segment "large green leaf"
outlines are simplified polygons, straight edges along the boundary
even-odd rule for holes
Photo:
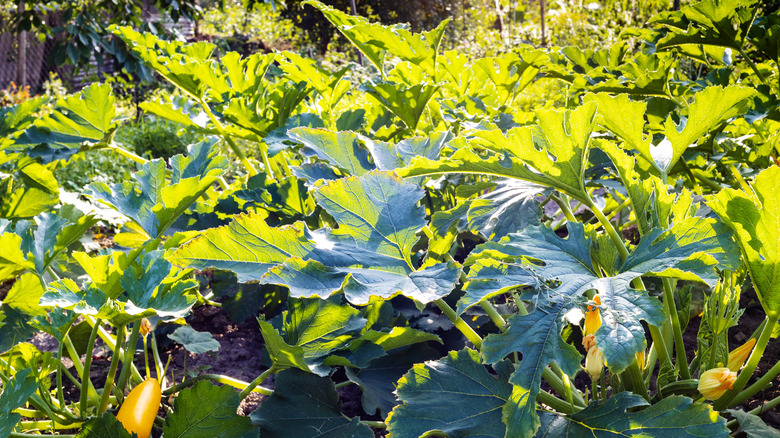
[[[729,437],[729,430],[726,426],[726,420],[714,412],[710,406],[704,403],[695,403],[687,397],[677,396],[668,397],[653,405],[641,410],[634,410],[648,404],[642,397],[626,392],[619,392],[601,403],[592,403],[586,408],[575,414],[565,417],[546,412],[541,414],[542,426],[536,435],[538,438],[550,436],[567,438],[599,436],[604,438],[632,436],[639,436],[651,438],[674,437],[686,438],[711,437]]]
[[[486,174],[520,179],[552,187],[583,201],[588,197],[584,185],[583,175],[588,161],[589,139],[595,124],[596,104],[587,103],[578,109],[565,111],[541,110],[536,113],[539,120],[537,126],[513,128],[505,134],[499,130],[475,132],[469,146],[457,150],[452,156],[438,161],[422,158],[415,159],[411,165],[397,172],[403,177],[451,173],[467,173]],[[477,153],[475,146],[491,151],[491,156]]]
[[[314,156],[344,170],[350,175],[361,176],[376,168],[373,164],[369,162],[369,150],[361,145],[361,141],[369,141],[355,132],[334,132],[323,129],[301,128],[290,129],[289,134],[293,140],[300,141],[304,145],[303,154],[310,156]]]
[[[95,417],[90,419],[86,422],[84,424],[76,437],[79,438],[132,438],[132,436],[116,418],[116,416],[110,413],[105,413],[100,417]]]
[[[92,197],[111,206],[137,223],[150,238],[160,237],[170,225],[196,201],[218,178],[227,166],[226,158],[217,154],[217,150],[213,147],[217,139],[212,137],[190,146],[186,157],[178,155],[171,158],[172,175],[169,183],[166,179],[166,163],[158,158],[143,165],[142,169],[132,175],[136,183],[127,181],[109,186],[103,183],[96,183],[89,186],[88,190]]]
[[[568,375],[573,378],[580,369],[581,354],[572,346],[565,342],[561,336],[561,331],[567,323],[565,316],[572,306],[562,301],[549,302],[542,296],[537,301],[537,308],[528,315],[522,316],[516,315],[509,318],[510,327],[505,333],[488,335],[484,340],[482,353],[487,363],[497,363],[512,352],[521,351],[523,359],[509,380],[514,386],[511,403],[504,412],[512,420],[507,422],[511,436],[531,436],[539,425],[535,399],[539,392],[543,370],[553,361]]]
[[[372,296],[386,299],[400,293],[426,304],[450,293],[458,279],[460,268],[456,262],[441,263],[415,269],[411,260],[412,249],[418,239],[416,233],[425,226],[424,209],[417,204],[424,193],[417,185],[403,181],[389,173],[373,171],[359,178],[351,177],[329,182],[320,186],[315,193],[318,203],[340,226],[334,230],[323,228],[312,232],[302,224],[272,229],[257,215],[240,216],[230,225],[210,230],[177,250],[170,259],[173,263],[202,269],[213,267],[235,271],[242,282],[255,280],[288,286],[293,297],[325,297],[342,290],[352,304],[367,304]]]
[[[385,356],[375,359],[366,367],[355,369],[347,367],[346,372],[348,378],[360,386],[363,410],[371,415],[376,413],[385,418],[389,413],[399,402],[395,394],[396,382],[416,364],[440,358],[441,354],[427,345],[419,344],[406,348],[396,350]]]
[[[389,82],[379,82],[381,83],[363,85],[361,89],[376,100],[404,122],[405,125],[413,132],[415,132],[421,117],[429,101],[437,91],[437,86],[432,85],[425,83],[419,83],[411,86]]]
[[[6,437],[10,435],[14,428],[21,419],[21,415],[12,411],[26,404],[28,398],[39,388],[34,375],[31,375],[29,368],[17,372],[9,382],[3,385],[2,392],[0,395],[0,436]]]
[[[593,436],[608,438],[614,437],[639,436],[650,438],[672,437],[687,438],[710,437],[728,437],[730,432],[726,425],[725,419],[715,413],[709,405],[695,402],[687,397],[673,396],[662,399],[659,403],[641,410],[635,409],[649,405],[644,399],[637,395],[626,392],[619,392],[601,403],[591,403],[586,409],[566,417],[548,413],[541,413],[542,425],[535,437],[541,438],[551,436],[566,438]]]
[[[0,254],[0,281],[5,281],[15,277],[27,269],[34,269],[34,265],[32,261],[27,261],[24,253],[22,250],[22,237],[11,232],[0,234],[0,246],[3,250]]]
[[[12,163],[13,172],[9,174],[0,174],[0,197],[0,218],[15,219],[28,218],[49,210],[59,202],[59,187],[53,173],[49,168],[26,156],[22,157],[17,154],[3,155],[0,151],[0,164]]]
[[[456,263],[438,263],[415,271],[410,258],[413,246],[418,240],[416,234],[425,224],[424,209],[416,204],[424,192],[416,185],[402,181],[391,174],[374,171],[360,178],[351,177],[329,182],[321,186],[315,193],[319,205],[331,215],[340,226],[335,230],[321,229],[311,233],[310,240],[315,244],[309,260],[294,257],[272,269],[264,276],[263,281],[288,286],[293,296],[317,296],[324,298],[341,289],[352,304],[366,305],[372,296],[387,299],[399,292],[425,304],[449,294],[457,281],[460,269]]]
[[[113,291],[104,291],[92,282],[86,283],[83,290],[72,280],[66,278],[49,284],[49,290],[41,297],[40,305],[56,307],[72,310],[79,314],[91,315],[112,321],[114,325],[125,325],[130,322],[154,315],[163,317],[182,318],[189,312],[197,299],[187,292],[198,286],[195,280],[170,280],[171,264],[161,257],[159,251],[143,255],[138,263],[125,269],[120,280],[124,292],[117,296],[113,295]]]
[[[581,225],[569,224],[569,238],[563,240],[546,227],[533,227],[509,236],[500,242],[483,244],[470,256],[480,268],[469,273],[469,281],[465,286],[466,294],[459,304],[460,311],[488,296],[522,285],[538,286],[542,281],[552,280],[560,284],[549,292],[543,286],[538,296],[546,295],[550,302],[561,302],[565,311],[578,304],[584,310],[584,303],[577,303],[587,291],[594,290],[600,295],[603,324],[596,334],[596,338],[612,371],[620,372],[633,361],[633,355],[645,347],[645,334],[640,319],[657,326],[664,320],[661,303],[644,292],[632,289],[629,284],[637,277],[648,274],[706,282],[712,285],[718,280],[712,268],[718,265],[725,269],[734,269],[739,263],[732,257],[734,247],[729,231],[712,219],[690,218],[665,231],[656,230],[644,236],[637,247],[617,269],[614,276],[603,277],[594,267],[590,253],[591,243],[585,236]],[[486,339],[486,348],[491,338],[509,343],[500,347],[501,355],[513,342],[522,343],[501,335],[492,335]],[[503,357],[497,352],[489,357],[491,361],[498,361]],[[527,258],[544,262],[543,267],[529,263]],[[545,329],[551,331],[553,321],[549,321]]]
[[[738,409],[726,410],[733,415],[739,423],[740,429],[742,431],[746,434],[748,438],[780,438],[780,431],[775,428],[769,426],[758,416]]]
[[[317,0],[309,0],[302,3],[314,6],[322,12],[330,22],[366,56],[384,76],[384,62],[387,52],[419,67],[435,80],[436,59],[438,48],[449,20],[445,20],[436,28],[428,32],[417,34],[410,32],[404,25],[384,26],[380,24],[370,23],[365,18],[348,14],[328,6]]]
[[[309,299],[290,300],[289,306],[290,310],[283,314],[284,321],[283,325],[284,337],[287,344],[302,348],[303,357],[311,370],[327,373],[327,367],[317,370],[325,357],[336,351],[347,347],[366,325],[366,319],[360,316],[360,312],[349,305],[342,305],[340,296],[334,296],[327,300]]]
[[[173,412],[166,417],[163,427],[163,433],[166,437],[183,438],[254,438],[258,437],[258,431],[251,423],[249,418],[236,414],[240,401],[238,394],[234,389],[228,386],[217,386],[208,381],[200,381],[190,388],[182,390],[175,399]]]
[[[321,377],[295,369],[288,369],[276,375],[274,394],[249,416],[255,424],[259,424],[262,436],[269,438],[339,438],[343,437],[370,438],[374,435],[369,427],[361,424],[357,418],[349,419],[341,414],[338,396],[332,381],[326,377]]]
[[[56,159],[66,159],[79,150],[85,143],[92,146],[109,142],[116,128],[115,122],[116,112],[115,100],[112,95],[110,85],[95,83],[83,89],[80,93],[69,96],[58,101],[54,112],[35,121],[15,142],[16,148],[23,149],[33,148],[32,155],[44,154],[44,161],[52,161]]]
[[[477,352],[468,349],[449,353],[447,357],[437,361],[418,364],[399,380],[397,394],[402,403],[394,408],[387,420],[388,430],[394,438],[416,438],[422,436],[483,437],[503,438],[505,434],[505,426],[501,420],[501,410],[508,400],[512,390],[511,385],[491,375],[482,363]]]
[[[707,204],[720,218],[727,225],[733,229],[745,260],[756,292],[767,315],[776,319],[780,314],[780,279],[777,274],[780,269],[780,213],[780,205],[778,191],[780,187],[780,168],[773,166],[759,173],[751,187],[753,192],[747,193],[740,190],[726,189],[707,199]]]
[[[657,49],[667,49],[672,47],[692,45],[709,45],[732,48],[736,50],[742,49],[747,31],[752,23],[753,11],[747,8],[755,4],[754,0],[725,1],[720,0],[705,0],[682,7],[679,11],[670,11],[651,18],[650,24],[663,26],[669,31],[667,35],[659,40],[656,44]]]
[[[201,269],[216,268],[236,272],[239,282],[255,281],[260,280],[270,268],[279,264],[291,257],[306,257],[314,250],[314,243],[307,238],[309,232],[302,223],[276,228],[269,226],[261,215],[254,213],[237,216],[229,225],[207,230],[200,236],[181,246],[169,259],[173,264]]]

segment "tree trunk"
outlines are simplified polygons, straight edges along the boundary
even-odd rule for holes
[[[545,0],[541,0],[539,2],[540,6],[540,10],[541,32],[541,45],[545,48],[547,44],[546,40],[545,21]]]
[[[27,42],[26,31],[20,31],[17,36],[18,49],[17,54],[17,85],[20,87],[27,85]],[[19,0],[18,7],[18,12],[21,13],[25,10],[24,0]]]
[[[681,4],[680,0],[673,0],[673,5],[672,7],[674,11],[676,11],[680,9]]]

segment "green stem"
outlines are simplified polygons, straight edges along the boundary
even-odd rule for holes
[[[505,319],[501,316],[492,304],[486,300],[480,301],[480,305],[494,324],[500,329],[505,327],[506,323]]]
[[[154,331],[153,330],[150,334],[151,339],[153,356],[155,361],[155,368],[158,379],[161,386],[163,389],[166,385],[166,377],[164,373],[164,366],[161,360],[158,349],[156,338]]]
[[[337,383],[333,386],[337,389],[343,388],[351,385],[355,383],[347,379],[347,381]]]
[[[481,349],[482,340],[478,333],[460,317],[454,311],[443,299],[437,299],[434,303],[454,324],[466,337],[475,347],[477,350]]]
[[[621,237],[610,221],[606,217],[603,213],[588,195],[586,204],[597,218],[599,222],[615,245],[619,252],[622,260],[624,260],[630,255]]]
[[[649,401],[650,397],[647,391],[643,377],[636,360],[636,358],[621,375],[628,381],[632,391]]]
[[[116,144],[110,143],[107,148],[139,164],[144,165],[150,161]]]
[[[383,422],[379,421],[361,420],[360,423],[376,429],[386,429],[387,425]]]
[[[245,387],[239,394],[240,399],[242,400],[248,396],[250,392],[252,392],[259,385],[268,377],[277,372],[277,369],[273,366],[267,370],[260,375]]]
[[[720,411],[726,408],[734,405],[731,401],[737,396],[747,383],[752,376],[763,354],[778,320],[777,316],[773,315],[767,315],[768,322],[762,331],[750,356],[746,365],[740,373],[732,389],[728,390],[724,395],[713,403],[713,409]]]
[[[116,348],[116,342],[112,336],[101,325],[99,328],[98,335],[109,348],[113,350]],[[130,371],[135,382],[140,383],[144,380],[140,373],[131,361]],[[94,326],[95,322],[95,318],[91,316],[86,316],[85,319],[90,324]],[[125,350],[120,347],[120,359],[125,354]]]
[[[190,387],[199,381],[204,380],[209,380],[243,390],[248,387],[250,383],[235,379],[227,376],[214,374],[204,374],[185,380],[178,384],[172,386],[162,391],[163,395],[170,395],[175,394],[183,389]],[[250,392],[256,392],[266,396],[269,396],[273,394],[273,390],[256,385]]]
[[[752,385],[740,393],[732,400],[731,405],[737,405],[742,403],[771,384],[774,379],[780,372],[780,361],[778,361],[769,371]]]
[[[740,47],[738,50],[741,55],[755,73],[759,78],[764,85],[769,85],[766,79],[757,67],[746,53],[743,48]]]
[[[87,345],[87,348],[85,358],[84,369],[82,375],[82,381],[80,393],[79,407],[82,418],[86,416],[88,406],[87,401],[88,401],[89,385],[91,384],[90,377],[92,358],[92,353],[97,336],[99,327],[102,322],[102,320],[98,318],[92,329]]]
[[[140,320],[133,323],[133,327],[122,361],[123,366],[116,386],[114,389],[118,401],[122,400],[124,396],[124,392],[128,382],[136,345],[140,334],[141,321]]]
[[[682,332],[674,297],[674,285],[671,279],[663,278],[663,285],[664,301],[667,306],[668,311],[667,315],[671,320],[674,335],[676,351],[676,360],[679,371],[683,380],[691,379],[691,377],[684,346]]]
[[[45,430],[50,429],[54,430],[59,429],[78,429],[83,424],[82,422],[70,423],[61,423],[51,420],[36,420],[34,421],[23,421],[19,423],[19,427],[23,430]],[[36,435],[39,437],[42,435]],[[56,436],[61,436],[59,435],[53,435]]]
[[[556,203],[559,207],[568,221],[572,222],[576,222],[576,219],[571,209],[569,202],[568,196],[560,192],[558,196],[554,195],[552,196]]]
[[[207,103],[202,100],[200,100],[201,105],[208,116],[222,137],[227,143],[229,147],[236,155],[242,163],[250,176],[254,176],[258,173],[252,164],[226,131],[220,121],[215,117]],[[266,171],[270,173],[270,169]]]
[[[112,388],[115,380],[120,356],[121,356],[121,346],[124,340],[126,333],[126,329],[124,325],[117,327],[117,333],[116,346],[114,349],[109,370],[104,387],[97,413],[98,416],[102,415],[106,410],[108,406]]]
[[[41,434],[37,434],[16,432],[11,432],[8,436],[11,438],[41,438],[42,436]],[[71,434],[59,434],[55,437],[62,438],[76,438],[77,435]]]
[[[556,411],[565,414],[572,414],[579,411],[579,409],[573,408],[571,404],[566,401],[562,400],[547,392],[543,390],[540,390],[536,397],[536,401],[543,404],[548,405]]]

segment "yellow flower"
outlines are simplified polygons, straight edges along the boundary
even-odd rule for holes
[[[716,400],[722,396],[727,390],[732,388],[737,378],[736,372],[732,371],[728,368],[724,367],[709,369],[700,375],[698,386],[698,390],[707,400]]]
[[[730,352],[728,356],[728,366],[729,370],[736,372],[740,369],[749,356],[756,342],[756,338],[754,338],[747,341],[746,343]]]
[[[582,344],[586,351],[586,352],[590,352],[591,347],[595,346],[596,344],[595,336],[593,334],[589,334],[583,338]]]
[[[585,336],[593,334],[598,330],[602,323],[599,309],[589,305],[585,316],[584,331]],[[602,304],[598,295],[595,295],[593,300],[597,306]]]
[[[594,345],[593,347],[589,349],[585,362],[585,368],[587,372],[590,376],[592,380],[596,380],[600,377],[604,367],[604,359],[603,354],[600,348]]]
[[[140,333],[144,336],[148,335],[151,332],[152,328],[150,321],[146,318],[141,319]]]

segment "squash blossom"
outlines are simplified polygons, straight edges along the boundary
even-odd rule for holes
[[[707,400],[716,400],[722,396],[727,390],[732,388],[737,378],[737,373],[725,367],[709,369],[700,375],[698,385],[698,390]]]
[[[754,338],[747,341],[746,343],[730,352],[728,356],[728,369],[735,372],[739,370],[742,366],[749,356],[756,342],[756,338]]]
[[[602,324],[602,320],[601,318],[599,309],[589,305],[585,316],[584,329],[584,334],[585,336],[594,334]],[[600,297],[596,294],[593,299],[596,305],[601,305]]]
[[[604,367],[604,359],[603,354],[600,348],[596,346],[594,346],[588,350],[585,362],[585,368],[587,372],[590,376],[592,380],[596,380],[600,377]]]
[[[151,332],[152,328],[150,321],[146,318],[141,319],[140,333],[141,335],[146,336]]]
[[[590,351],[591,347],[595,346],[596,344],[595,336],[593,334],[589,334],[583,338],[582,344],[587,353],[588,352]]]

